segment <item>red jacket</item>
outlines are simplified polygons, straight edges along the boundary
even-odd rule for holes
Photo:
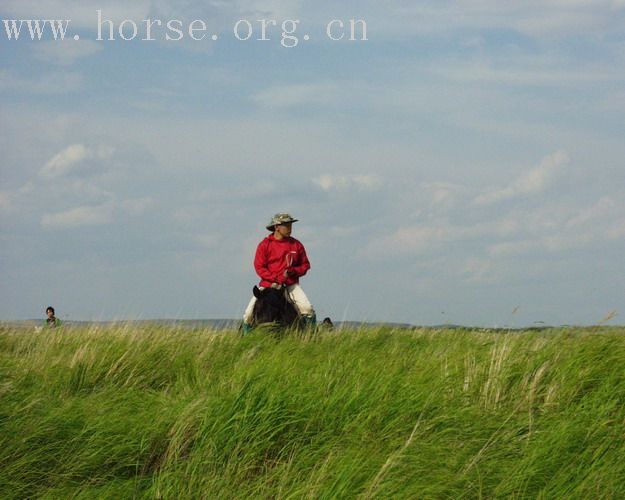
[[[291,285],[299,282],[299,277],[303,276],[310,268],[310,264],[304,246],[297,240],[291,237],[287,237],[281,240],[276,240],[273,234],[271,234],[261,241],[257,248],[254,261],[254,266],[257,273],[261,279],[260,286],[269,287],[273,283],[278,283],[287,285]],[[284,275],[284,271],[288,269],[291,273],[286,277]]]

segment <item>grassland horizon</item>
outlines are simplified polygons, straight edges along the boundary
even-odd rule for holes
[[[601,328],[606,327],[625,328],[625,324],[621,324],[615,321],[616,314],[612,313],[603,319],[592,323],[568,324],[551,324],[544,322],[519,323],[509,322],[489,324],[451,323],[422,324],[417,322],[398,322],[388,321],[347,319],[333,320],[334,325],[339,329],[353,330],[371,328],[416,329],[456,329],[490,331],[496,332],[511,331],[538,331],[559,328]],[[147,326],[166,327],[186,327],[190,329],[227,330],[236,330],[242,322],[242,318],[180,318],[170,317],[136,318],[80,319],[72,319],[66,316],[59,317],[65,326],[82,328],[97,327],[110,327],[123,328],[129,326],[143,327]],[[41,326],[45,322],[44,318],[28,318],[26,319],[0,319],[0,327],[21,329]]]

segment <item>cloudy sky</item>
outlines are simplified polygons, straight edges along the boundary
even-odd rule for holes
[[[55,40],[48,25],[34,42],[25,23],[18,40],[9,38],[11,23],[0,25],[0,273],[0,319],[43,318],[45,306],[54,305],[62,319],[87,319],[240,317],[257,280],[252,266],[253,254],[271,214],[286,210],[300,219],[292,234],[305,243],[313,268],[301,282],[320,316],[351,320],[470,325],[596,324],[616,310],[609,324],[623,324],[625,309],[625,0],[429,0],[303,1],[299,0],[119,1],[2,0],[0,19],[70,19],[65,40]],[[344,20],[344,38],[331,40],[327,30],[330,20]],[[366,41],[359,32],[349,40],[349,19],[366,21]],[[282,22],[299,19],[296,32],[282,36]],[[340,38],[340,23],[333,23],[330,36]],[[98,9],[104,24],[98,41]]]

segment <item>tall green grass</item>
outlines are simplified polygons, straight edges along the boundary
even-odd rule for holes
[[[378,328],[276,337],[267,331],[241,337],[236,333],[122,325],[38,332],[0,328],[0,498],[494,498],[625,498],[625,328],[567,329],[509,333],[461,330],[393,330]]]

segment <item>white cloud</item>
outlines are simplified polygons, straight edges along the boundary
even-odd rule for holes
[[[32,47],[36,58],[43,61],[66,66],[71,65],[78,60],[95,54],[103,50],[103,45],[91,40],[79,40],[67,39],[62,41],[58,40],[45,41],[39,42]]]
[[[621,239],[625,237],[625,218],[614,221],[610,226],[605,233],[608,239],[615,240]]]
[[[587,225],[592,222],[593,224],[605,222],[612,219],[616,216],[625,214],[625,202],[618,201],[608,196],[604,196],[593,205],[583,209],[574,216],[569,219],[566,223],[566,228],[576,228]]]
[[[459,271],[469,283],[478,284],[494,284],[501,280],[503,274],[492,260],[477,258],[467,258]]]
[[[563,170],[563,166],[569,163],[569,157],[565,151],[559,151],[544,158],[541,162],[539,166],[531,170],[526,174],[518,178],[512,187],[520,194],[529,194],[542,192],[552,184]]]
[[[84,226],[89,226],[109,224],[113,221],[113,206],[108,204],[97,206],[83,206],[61,212],[49,214],[44,214],[41,219],[41,224],[44,229],[66,229]]]
[[[490,245],[487,250],[489,255],[494,258],[503,258],[520,256],[540,248],[540,243],[535,241],[514,241],[512,242],[506,242]]]
[[[625,204],[616,196],[604,196],[592,203],[583,206],[578,200],[560,196],[555,188],[550,196],[535,199],[532,207],[513,205],[490,207],[497,202],[545,192],[557,185],[570,159],[562,150],[543,158],[538,166],[519,176],[510,185],[472,196],[469,188],[460,185],[434,182],[421,184],[414,200],[419,224],[404,222],[386,234],[375,235],[360,254],[366,258],[398,258],[414,255],[428,255],[443,252],[448,253],[450,248],[460,245],[469,249],[468,255],[481,261],[485,259],[503,260],[529,254],[544,255],[579,249],[621,238],[625,233]],[[483,276],[482,267],[478,266],[468,274]]]
[[[75,144],[69,146],[51,158],[40,171],[40,175],[47,178],[52,178],[61,176],[66,174],[74,168],[77,164],[85,159],[90,157],[90,151],[83,144]]]
[[[569,68],[556,66],[556,61],[551,61],[548,65],[543,63],[540,57],[533,55],[531,61],[524,61],[517,57],[513,60],[507,60],[504,65],[498,61],[452,61],[446,61],[444,65],[440,64],[429,68],[430,73],[458,82],[471,83],[488,83],[523,86],[566,87],[579,87],[580,85],[607,82],[619,82],[623,81],[623,75],[612,68],[603,67],[587,68]],[[562,60],[558,65],[563,65]]]
[[[455,238],[453,230],[448,226],[439,225],[441,226],[417,226],[401,228],[393,235],[392,240],[399,250],[404,252],[411,253],[423,251],[439,244],[445,241]]]
[[[110,199],[99,205],[85,205],[70,209],[54,213],[46,213],[41,218],[41,226],[45,229],[66,229],[87,226],[93,226],[109,224],[115,221],[115,213],[122,214],[126,217],[137,217],[143,215],[153,204],[153,200],[149,197],[117,201],[112,195]]]
[[[144,214],[148,209],[154,205],[154,200],[150,197],[143,197],[145,198],[133,199],[125,200],[120,203],[120,208],[131,216],[140,216]]]
[[[527,0],[523,2],[502,2],[498,0],[457,0],[449,2],[415,2],[408,0],[393,2],[393,5],[382,18],[380,29],[388,36],[389,31],[395,35],[410,34],[427,34],[453,31],[471,27],[475,29],[509,29],[534,37],[553,37],[591,33],[605,34],[607,31],[620,29],[619,20],[622,16],[623,5],[621,0]],[[391,19],[395,20],[394,27],[390,23]]]
[[[374,174],[354,175],[324,174],[312,179],[313,182],[325,191],[373,191],[379,188],[382,184],[382,179],[378,176]]]
[[[151,0],[151,14],[162,19],[169,19],[173,18],[180,19],[205,19],[207,23],[214,22],[223,30],[232,25],[232,19],[246,18],[252,21],[259,18],[279,20],[297,18],[302,14],[303,0],[212,0],[208,2],[200,0],[188,0],[184,2],[173,2],[166,0]]]
[[[3,212],[7,212],[11,210],[12,206],[12,205],[9,194],[4,192],[0,192],[0,211]]]
[[[40,171],[40,175],[45,178],[54,178],[66,175],[77,167],[85,160],[95,158],[101,160],[108,160],[114,152],[113,148],[105,146],[100,146],[96,148],[89,148],[81,144],[73,144],[63,150],[55,155],[44,165]]]
[[[11,17],[20,19],[71,19],[70,28],[90,29],[97,30],[97,10],[101,10],[103,18],[111,20],[118,24],[125,19],[131,19],[138,22],[148,17],[151,2],[147,0],[135,0],[131,2],[120,0],[82,0],[78,2],[68,2],[64,0],[4,0],[2,7],[5,17]]]
[[[467,189],[463,186],[457,184],[446,182],[426,182],[419,185],[421,193],[420,198],[428,200],[432,210],[445,212],[454,209],[463,199],[467,193]]]
[[[569,161],[568,155],[563,151],[558,151],[544,158],[539,165],[528,172],[520,176],[512,183],[508,186],[502,188],[498,188],[479,195],[474,199],[474,203],[478,205],[488,205],[515,198],[520,196],[536,194],[544,191],[553,184],[564,169],[564,167]]]
[[[228,190],[227,197],[241,199],[254,199],[263,198],[278,197],[283,193],[282,188],[277,182],[268,180],[262,180],[251,184],[243,184],[245,185],[235,187],[234,189]],[[205,200],[216,197],[213,192],[210,196],[205,196]]]
[[[4,214],[20,214],[20,210],[24,201],[31,198],[35,188],[33,183],[29,181],[17,190],[0,192],[0,212],[4,212]]]
[[[340,86],[336,83],[312,83],[310,84],[299,84],[275,86],[262,91],[253,96],[253,100],[263,107],[272,107],[285,108],[307,104],[329,104],[340,101]]]
[[[484,241],[495,238],[511,238],[521,230],[518,222],[511,218],[502,217],[497,219],[476,222],[469,224],[453,224],[446,218],[438,218],[428,219],[421,224],[401,227],[393,233],[371,241],[364,250],[364,255],[369,257],[410,255],[415,254],[424,254],[430,252],[437,252],[442,246],[457,242]]]
[[[79,90],[82,86],[83,82],[83,78],[81,74],[76,72],[47,72],[35,79],[29,79],[23,78],[7,70],[0,70],[0,92],[13,92],[46,95],[60,94]]]
[[[361,253],[367,258],[394,257],[423,254],[434,250],[444,243],[448,243],[462,237],[460,228],[454,227],[444,220],[431,221],[427,224],[413,225],[401,227],[391,234],[384,235],[374,238],[369,242]]]
[[[57,190],[60,197],[66,199],[89,200],[92,204],[97,200],[108,201],[112,201],[115,197],[114,193],[90,179],[64,179],[61,185],[57,185]]]
[[[235,0],[232,3],[237,11],[241,13],[254,14],[263,14],[281,18],[289,17],[298,12],[303,4],[302,0]]]
[[[502,258],[513,257],[534,253],[556,253],[572,249],[581,248],[594,244],[599,244],[622,237],[625,233],[625,204],[610,197],[603,197],[593,204],[582,208],[569,204],[558,207],[552,206],[543,206],[526,213],[512,212],[504,217],[516,219],[519,226],[519,232],[508,236],[515,237],[519,234],[523,234],[527,238],[488,244],[487,254],[494,258]]]

